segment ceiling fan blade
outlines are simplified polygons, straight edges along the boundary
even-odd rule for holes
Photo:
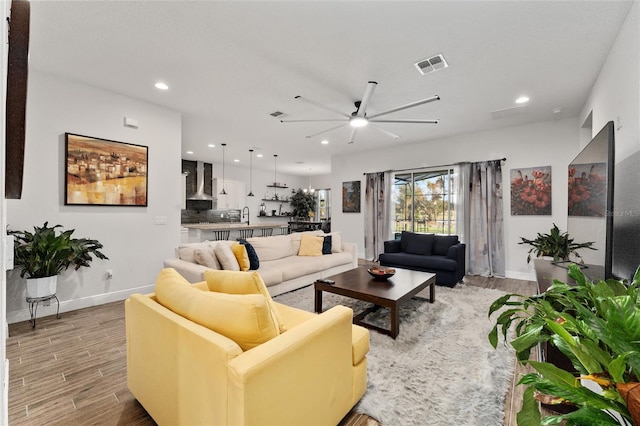
[[[424,104],[435,101],[440,100],[440,98],[437,94],[433,96],[422,100],[417,101],[401,106],[376,114],[370,116],[367,118],[372,119],[384,115],[403,110],[415,107]]]
[[[401,139],[400,138],[400,136],[393,133],[387,130],[373,124],[374,123],[369,122],[369,126],[374,129],[379,131],[389,136],[395,140]]]
[[[323,122],[340,121],[342,122],[349,121],[343,118],[341,119],[309,119],[289,120],[279,120],[283,123],[290,122]]]
[[[345,126],[347,123],[336,126],[322,131],[311,135],[305,136],[305,138],[311,138],[331,131]]]
[[[425,124],[439,124],[439,119],[431,120],[409,119],[399,119],[397,120],[371,120],[368,122],[373,123],[371,122],[378,123],[404,123]]]
[[[352,128],[351,135],[349,139],[348,144],[353,144],[355,140],[355,137],[357,133],[358,128]]]
[[[318,107],[335,113],[341,116],[345,117],[350,118],[350,115],[346,114],[345,113],[326,105],[317,102],[307,98],[298,95],[294,98],[313,105],[314,105]]]
[[[358,117],[364,117],[365,115],[367,106],[370,100],[377,85],[377,82],[373,81],[369,81],[366,88],[358,109],[357,114]]]

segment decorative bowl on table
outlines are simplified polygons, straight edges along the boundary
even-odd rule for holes
[[[394,275],[396,271],[392,268],[376,267],[371,268],[367,269],[368,273],[372,276],[374,280],[382,281],[386,281],[386,280]]]

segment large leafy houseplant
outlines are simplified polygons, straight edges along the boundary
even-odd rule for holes
[[[314,195],[308,192],[303,191],[302,189],[298,189],[298,190],[294,192],[290,199],[293,209],[293,216],[303,218],[308,220],[310,216],[309,213],[314,211],[316,203]]]
[[[85,238],[76,239],[71,237],[75,230],[57,232],[58,228],[62,228],[62,224],[49,227],[46,221],[42,227],[34,226],[34,231],[9,231],[15,238],[15,245],[14,262],[15,266],[21,269],[20,277],[26,278],[41,278],[55,276],[71,267],[77,270],[81,267],[88,267],[94,256],[99,259],[109,259],[100,251],[104,246],[96,240]]]
[[[528,387],[524,393],[523,408],[518,414],[519,426],[557,424],[565,420],[567,425],[625,425],[640,424],[640,305],[640,267],[629,285],[623,281],[611,280],[592,282],[586,278],[577,265],[569,265],[569,276],[576,281],[575,287],[557,281],[544,293],[529,297],[515,294],[508,294],[496,300],[489,309],[489,316],[499,311],[495,326],[489,335],[489,340],[494,347],[498,345],[500,330],[505,342],[512,325],[516,336],[510,343],[516,351],[519,360],[532,366],[538,372],[524,375],[518,383]],[[576,372],[567,371],[549,363],[528,360],[531,348],[543,342],[553,345],[569,358]],[[534,398],[552,404],[573,404],[576,410],[567,414],[542,417]],[[584,385],[586,381],[596,382],[602,390],[597,392]]]
[[[567,232],[561,232],[557,225],[553,224],[553,226],[548,234],[537,233],[536,238],[532,240],[520,236],[521,241],[517,244],[526,244],[532,246],[528,252],[527,263],[530,263],[532,251],[537,257],[546,256],[553,257],[554,261],[564,260],[565,261],[569,260],[570,255],[574,255],[583,264],[583,260],[577,251],[584,248],[592,250],[597,250],[592,246],[594,242],[577,243],[571,238]]]

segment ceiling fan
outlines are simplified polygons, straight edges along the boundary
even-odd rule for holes
[[[292,120],[281,120],[281,122],[308,122],[331,121],[341,121],[345,123],[305,137],[310,138],[335,130],[348,124],[352,127],[352,129],[348,144],[354,143],[358,128],[369,126],[397,140],[400,136],[382,128],[373,123],[395,123],[428,124],[436,124],[440,121],[436,119],[380,119],[382,116],[435,101],[440,100],[440,96],[436,95],[404,105],[371,115],[366,115],[366,110],[377,84],[375,81],[369,81],[361,101],[355,101],[356,111],[350,114],[342,112],[331,107],[301,96],[297,96],[294,98],[337,114],[343,117],[338,119]]]

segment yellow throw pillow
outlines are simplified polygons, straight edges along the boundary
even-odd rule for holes
[[[320,236],[305,234],[301,236],[300,247],[298,253],[299,256],[322,256],[322,249],[324,238]]]
[[[286,328],[261,276],[256,271],[240,272],[217,270],[205,271],[204,275],[209,291],[231,294],[260,294],[264,296],[270,308],[273,319],[278,325],[280,333],[284,332]]]
[[[257,346],[279,335],[279,330],[277,324],[273,319],[267,300],[262,294],[229,294],[206,291],[202,291],[194,287],[173,269],[167,268],[161,271],[157,279],[155,289],[156,297],[159,303],[179,315],[222,335],[234,341],[245,351]]]
[[[250,263],[247,251],[245,246],[238,243],[239,242],[235,242],[231,245],[231,249],[238,263],[240,271],[248,271],[250,267]]]

